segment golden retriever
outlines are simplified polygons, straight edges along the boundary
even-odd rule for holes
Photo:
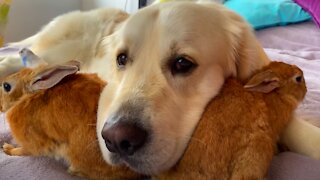
[[[31,49],[50,64],[60,63],[75,59],[81,61],[83,72],[95,72],[109,84],[101,94],[98,111],[97,133],[101,150],[106,161],[112,164],[124,163],[134,170],[144,174],[156,174],[170,168],[178,161],[185,149],[194,129],[200,118],[205,107],[210,100],[217,95],[227,77],[234,76],[244,81],[256,70],[269,63],[269,59],[257,41],[251,28],[240,16],[218,4],[212,3],[172,2],[149,6],[131,15],[116,9],[102,9],[85,12],[73,12],[58,17],[51,22],[34,36],[12,45],[31,45]],[[283,136],[289,148],[313,157],[319,157],[320,132],[317,128],[294,118]],[[22,64],[17,56],[11,56],[2,59],[0,63],[0,75],[4,76],[20,69]]]

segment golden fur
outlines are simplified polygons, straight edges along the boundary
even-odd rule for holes
[[[278,88],[269,93],[251,92],[244,88],[241,82],[233,78],[228,79],[224,85],[219,95],[214,98],[208,105],[191,139],[188,147],[182,158],[175,168],[158,178],[160,179],[212,179],[223,180],[232,179],[236,180],[247,179],[264,179],[276,148],[276,143],[280,134],[288,123],[298,105],[303,99],[306,93],[306,87],[303,78],[300,83],[296,82],[294,78],[298,76],[302,76],[302,71],[297,67],[273,61],[270,65],[264,68],[251,78],[253,79],[261,73],[272,70],[279,79],[280,84]],[[267,81],[269,77],[262,79]]]
[[[46,68],[42,66],[34,70],[27,68],[20,71],[4,79],[4,82],[9,82],[12,86],[12,90],[10,93],[2,92],[2,99],[1,104],[2,110],[7,111],[6,116],[9,123],[12,134],[19,146],[15,147],[9,144],[4,144],[3,149],[6,154],[16,156],[48,156],[57,158],[61,158],[67,161],[69,165],[68,172],[76,175],[87,176],[93,179],[137,179],[140,177],[125,167],[112,167],[104,161],[98,144],[95,128],[99,95],[106,83],[99,78],[94,74],[75,74],[67,76],[58,84],[51,88],[37,91],[31,90],[30,85],[34,78]]]
[[[97,128],[98,140],[104,159],[111,164],[120,164],[124,163],[134,170],[146,174],[157,174],[172,167],[180,158],[208,102],[218,94],[225,80],[232,75],[243,82],[255,71],[268,64],[269,60],[254,35],[251,28],[240,16],[218,4],[210,3],[173,2],[149,6],[132,15],[113,9],[102,9],[85,12],[72,12],[56,18],[37,34],[17,44],[21,45],[30,44],[32,50],[41,57],[49,64],[59,64],[74,59],[80,60],[83,72],[97,73],[104,80],[109,82],[99,98]],[[136,119],[152,134],[150,140],[146,144],[127,160],[122,159],[116,154],[109,152],[101,135],[104,124],[109,123],[129,112],[119,113],[122,107],[134,103],[142,107],[141,117],[133,117],[129,121]],[[283,136],[289,148],[313,157],[319,157],[319,131],[308,124],[295,118],[289,125]],[[191,61],[197,65],[192,72],[185,76],[174,76],[170,71],[170,63],[181,56]],[[18,70],[22,67],[21,60],[14,55],[0,60],[0,77]],[[129,60],[125,67],[121,68],[117,65],[117,56],[124,52]],[[127,111],[135,111],[135,106],[130,106]]]

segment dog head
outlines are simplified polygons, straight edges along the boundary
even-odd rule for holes
[[[108,81],[108,85],[101,94],[98,111],[97,133],[102,153],[105,159],[112,164],[124,163],[133,169],[144,174],[156,174],[173,166],[181,157],[206,105],[218,92],[227,76],[236,76],[244,80],[255,70],[268,63],[266,56],[255,39],[250,27],[237,15],[220,5],[211,3],[205,4],[199,4],[183,2],[174,2],[155,5],[145,8],[128,18],[117,31],[104,39],[106,62],[101,68],[106,68],[104,78]]]

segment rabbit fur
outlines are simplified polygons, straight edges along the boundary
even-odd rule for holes
[[[76,73],[79,69],[79,63],[75,61],[71,61],[66,64],[53,66],[49,66],[43,63],[34,68],[25,68],[3,79],[1,94],[1,111],[6,111],[6,118],[9,123],[12,134],[18,145],[17,147],[10,144],[4,144],[3,149],[6,154],[14,156],[47,156],[64,159],[69,165],[68,172],[75,175],[84,176],[94,179],[138,179],[139,175],[122,166],[118,166],[112,167],[105,162],[99,148],[96,131],[97,106],[100,93],[107,83],[98,78],[97,74],[86,74]]]

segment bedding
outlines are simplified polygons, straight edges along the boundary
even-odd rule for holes
[[[320,5],[319,0],[293,0],[298,4],[313,17],[313,19],[317,24],[320,29]]]
[[[261,30],[256,32],[257,36],[271,59],[278,60],[297,65],[304,71],[308,88],[308,92],[306,98],[299,108],[298,113],[302,115],[306,115],[314,117],[319,120],[314,124],[320,124],[320,112],[319,110],[320,104],[320,31],[312,21],[284,27],[277,27]],[[71,176],[66,171],[66,167],[63,162],[59,162],[52,159],[41,157],[11,157],[6,155],[0,150],[0,179],[24,180],[35,179],[58,179],[73,180],[82,178]],[[267,179],[278,180],[313,180],[320,178],[320,161],[311,159],[302,155],[290,152],[282,152],[273,159]],[[9,131],[7,122],[4,121],[3,113],[0,118],[0,146],[5,142],[12,142],[12,138]],[[16,53],[19,48],[8,48],[0,49],[0,55]]]
[[[241,15],[245,19],[249,22],[254,29],[260,29],[268,27],[277,26],[279,25],[282,26],[292,23],[296,23],[310,19],[310,15],[302,9],[302,7],[295,3],[291,0],[261,0],[257,1],[247,0],[229,0],[224,2],[225,6]]]

